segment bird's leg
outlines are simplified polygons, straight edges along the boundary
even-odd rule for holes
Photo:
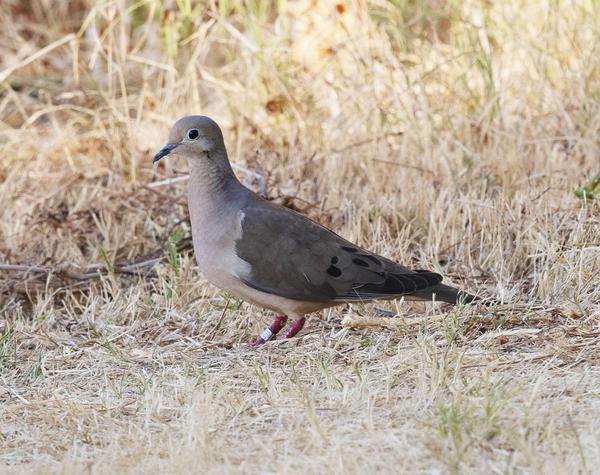
[[[290,326],[286,332],[284,336],[286,338],[291,338],[295,336],[303,327],[306,321],[305,317],[301,317],[293,321]]]
[[[269,327],[265,328],[261,334],[251,345],[254,347],[260,346],[273,338],[285,325],[287,321],[287,316],[277,316],[273,321]]]

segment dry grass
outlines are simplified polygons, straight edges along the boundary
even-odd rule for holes
[[[598,173],[600,158],[600,3],[589,1],[534,2],[356,1],[257,2],[241,0],[194,2],[64,2],[6,0],[0,5],[0,262],[45,267],[51,274],[0,271],[0,461],[7,472],[328,473],[386,472],[592,473],[600,466],[600,208],[597,200],[580,199],[573,191]],[[269,197],[299,209],[371,249],[412,265],[438,270],[466,289],[498,297],[505,305],[486,309],[383,305],[403,317],[382,317],[373,306],[334,309],[312,320],[299,339],[250,350],[245,343],[261,330],[269,315],[218,292],[198,275],[188,244],[184,182],[149,188],[148,183],[185,172],[185,164],[173,161],[153,171],[150,157],[163,144],[172,121],[188,112],[210,115],[222,124],[233,162],[266,175]],[[165,257],[138,276],[118,271],[140,257]],[[83,280],[69,277],[101,268],[101,278]]]

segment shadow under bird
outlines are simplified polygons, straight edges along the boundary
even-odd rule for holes
[[[434,272],[410,269],[359,247],[299,213],[265,200],[239,182],[232,170],[219,126],[210,118],[203,116],[186,116],[177,121],[171,130],[168,142],[154,157],[154,163],[171,154],[177,154],[187,159],[190,171],[188,202],[195,256],[200,270],[212,284],[240,298],[276,312],[280,316],[253,342],[256,347],[272,339],[286,324],[288,317],[295,318],[285,333],[286,339],[294,336],[303,328],[306,314],[343,303],[405,298],[413,300],[433,300],[452,303],[476,301],[477,297],[441,283],[442,276]]]

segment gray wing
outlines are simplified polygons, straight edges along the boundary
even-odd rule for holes
[[[429,289],[440,283],[442,278],[439,274],[426,271],[412,271],[384,258],[360,248],[300,214],[266,201],[253,199],[243,210],[242,235],[236,242],[237,255],[250,264],[250,275],[242,279],[245,284],[258,290],[290,299],[317,302],[370,300],[418,293]]]

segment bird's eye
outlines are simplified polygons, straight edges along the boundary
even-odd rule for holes
[[[187,133],[187,138],[191,140],[194,140],[199,137],[199,133],[198,129],[197,129],[191,128],[193,129],[189,129]]]

